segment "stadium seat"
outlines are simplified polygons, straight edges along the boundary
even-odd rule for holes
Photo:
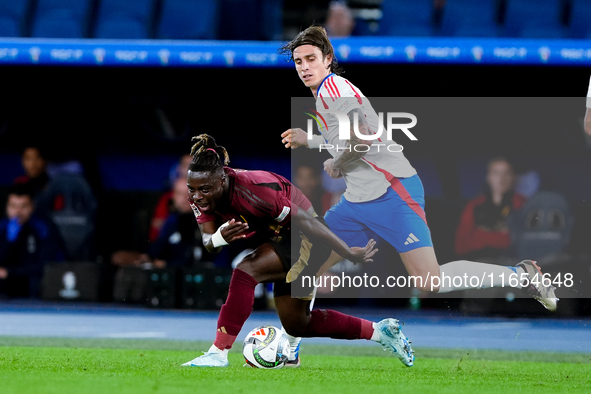
[[[508,218],[509,231],[511,235],[512,245],[518,258],[540,260],[547,259],[563,251],[570,242],[571,232],[574,222],[574,218],[566,198],[558,192],[543,191],[538,193],[527,200],[519,210],[513,212]]]
[[[351,36],[368,36],[375,35],[374,28],[374,24],[378,25],[377,22],[372,21],[358,17],[355,20],[355,25],[351,33]]]
[[[572,0],[571,16],[569,28],[569,36],[573,38],[591,38],[591,2],[587,0]]]
[[[433,0],[385,0],[382,4],[382,11],[383,15],[380,24],[378,35],[385,36],[430,36],[433,32],[433,27],[432,23],[433,17]]]
[[[20,27],[18,22],[11,17],[0,15],[0,37],[16,37],[20,36]]]
[[[590,161],[587,159],[583,159],[575,157],[569,158],[558,158],[546,157],[532,163],[534,167],[540,174],[542,178],[542,188],[546,187],[553,190],[559,190],[570,202],[585,201],[591,193],[591,183],[581,181],[580,170],[590,168]]]
[[[177,282],[177,292],[180,293],[181,304],[181,308],[207,310],[217,310],[226,300],[228,293],[228,289],[232,273],[232,268],[210,267],[206,265],[197,268],[181,268],[181,280]]]
[[[561,23],[561,18],[563,14],[563,2],[560,0],[508,0],[506,5],[504,25],[504,36],[509,37],[538,38],[561,38],[565,36],[565,30]]]
[[[145,300],[147,301],[147,306],[158,308],[173,308],[177,306],[177,299],[176,292],[179,280],[177,273],[177,268],[173,267],[169,267],[165,268],[151,270],[148,277]]]
[[[163,0],[160,24],[157,31],[157,38],[166,39],[215,39],[217,34],[218,21],[219,17],[219,2],[207,0]]]
[[[97,202],[89,185],[82,176],[75,174],[62,174],[53,178],[39,197],[37,210],[51,218],[57,227],[66,247],[68,260],[86,260],[94,258],[94,242],[95,214],[97,207]]]
[[[16,37],[23,36],[24,28],[25,16],[29,6],[29,0],[2,0],[0,3],[0,37]]]
[[[283,0],[220,0],[220,12],[219,39],[236,40],[278,40],[282,38],[282,12]]]
[[[91,1],[87,0],[39,0],[32,33],[32,37],[65,38],[81,38],[86,36],[87,22],[88,14]]]
[[[102,0],[98,10],[95,34],[95,38],[145,39],[149,37],[150,22],[153,9],[153,0]]]
[[[262,19],[260,25],[262,31],[262,35],[265,40],[278,40],[282,39],[283,31],[283,0],[264,0],[262,6]]]
[[[447,0],[442,13],[441,27],[440,34],[446,36],[493,37],[498,35],[497,17],[498,11],[498,0],[481,0],[477,1],[465,0]]]

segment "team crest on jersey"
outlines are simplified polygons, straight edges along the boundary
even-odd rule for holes
[[[201,214],[201,213],[197,206],[193,203],[190,203],[190,205],[193,211],[196,218],[197,218],[202,215]]]
[[[347,113],[346,109],[350,106],[351,102],[348,100],[341,100],[341,103],[338,105],[337,110],[340,111]]]

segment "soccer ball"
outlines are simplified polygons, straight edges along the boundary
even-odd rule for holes
[[[283,367],[287,361],[290,350],[290,345],[287,337],[283,331],[275,326],[265,325],[253,329],[246,337],[243,343],[243,355],[247,364],[253,367],[267,369],[278,369]]]

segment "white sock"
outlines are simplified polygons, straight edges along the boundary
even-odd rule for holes
[[[490,288],[495,287],[512,287],[521,288],[519,281],[522,272],[526,272],[520,267],[512,267],[461,260],[448,263],[440,266],[440,288],[439,293],[444,293],[461,290]]]
[[[290,354],[288,358],[289,361],[294,360],[298,357],[299,353],[299,345],[302,339],[301,337],[295,337],[290,335],[285,331],[284,327],[282,327],[282,331],[284,332],[287,337],[290,344]]]
[[[229,349],[220,349],[216,347],[216,346],[212,344],[212,345],[208,351],[208,353],[215,353],[219,354],[223,357],[227,359],[229,351]]]
[[[374,330],[372,334],[371,340],[377,342],[379,342],[379,334],[377,329],[376,328],[377,323],[373,322],[375,323],[372,323],[372,326]]]

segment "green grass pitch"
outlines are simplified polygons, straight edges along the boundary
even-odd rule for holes
[[[298,369],[260,370],[244,367],[239,344],[230,354],[230,368],[186,368],[179,365],[199,355],[210,346],[206,343],[154,340],[121,340],[24,338],[0,337],[0,394],[52,393],[253,393],[388,393],[553,393],[591,393],[591,354],[579,354],[427,349],[417,349],[415,366],[408,369],[378,346],[349,346],[343,341],[330,345],[302,344],[302,367]]]

